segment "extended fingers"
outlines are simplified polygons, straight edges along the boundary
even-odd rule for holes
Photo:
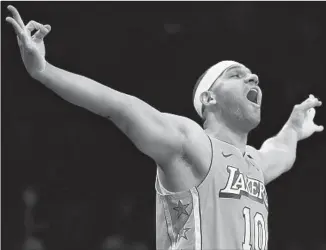
[[[21,17],[19,13],[16,8],[10,5],[7,8],[11,13],[13,17],[8,17],[7,16],[6,21],[12,25],[14,29],[16,34],[20,40],[20,41],[26,45],[27,43],[28,38],[25,32],[25,27]]]
[[[21,42],[26,45],[27,43],[28,38],[27,37],[26,33],[25,33],[23,28],[21,28],[19,24],[18,24],[16,20],[11,17],[7,17],[6,20],[6,21],[12,25],[18,38],[19,38]]]
[[[19,36],[23,33],[23,28],[19,25],[15,19],[11,17],[7,17],[6,20],[6,21],[12,25],[14,29],[16,34]]]
[[[13,17],[21,28],[24,28],[24,24],[22,19],[18,11],[14,6],[10,5],[7,7],[10,12],[12,13]]]

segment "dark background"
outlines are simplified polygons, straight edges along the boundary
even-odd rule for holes
[[[326,5],[321,2],[93,2],[14,2],[14,6],[19,10],[26,25],[29,19],[52,25],[52,31],[46,39],[47,60],[58,67],[89,77],[115,89],[137,96],[162,111],[184,115],[200,122],[192,106],[192,90],[197,78],[210,66],[221,60],[235,60],[243,63],[260,76],[260,85],[264,93],[261,125],[250,134],[249,143],[258,148],[264,140],[276,134],[287,119],[294,105],[304,100],[311,93],[326,101],[325,81]],[[125,242],[143,242],[150,249],[155,249],[155,194],[154,185],[156,170],[154,162],[137,151],[124,135],[107,120],[65,102],[43,86],[29,77],[23,66],[12,27],[5,22],[7,2],[1,2],[1,19],[2,154],[2,239],[3,249],[18,249],[25,237],[23,191],[30,185],[36,190],[39,200],[33,213],[37,222],[46,224],[45,228],[32,234],[43,241],[46,249],[98,249],[105,237],[116,234],[125,236]],[[292,170],[267,186],[270,206],[269,229],[269,246],[271,250],[293,249],[304,250],[326,249],[325,218],[325,136],[323,132],[299,143],[296,162]],[[326,125],[324,107],[317,109],[315,123]]]

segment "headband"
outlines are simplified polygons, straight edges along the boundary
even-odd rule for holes
[[[224,71],[232,66],[238,65],[242,65],[240,63],[233,61],[221,61],[208,69],[206,74],[203,77],[199,83],[196,90],[195,91],[193,103],[196,110],[199,116],[202,117],[202,105],[203,105],[200,99],[201,94],[206,91],[208,91],[215,81],[221,76]]]

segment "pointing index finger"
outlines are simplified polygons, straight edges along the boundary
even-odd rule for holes
[[[19,25],[22,28],[26,27],[25,26],[23,21],[18,11],[14,6],[10,5],[7,7],[10,12],[12,13],[13,17]]]

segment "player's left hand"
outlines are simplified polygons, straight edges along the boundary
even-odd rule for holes
[[[308,95],[310,96],[305,101],[300,104],[294,106],[293,110],[287,123],[287,125],[292,127],[293,128],[294,128],[298,135],[298,140],[302,140],[310,136],[314,133],[323,131],[324,127],[316,125],[313,120],[315,116],[316,112],[315,108],[321,106],[322,102],[320,101],[312,95]]]
[[[7,17],[6,21],[11,24],[17,36],[17,40],[20,50],[22,59],[26,69],[29,74],[33,77],[37,75],[44,70],[46,66],[44,38],[51,30],[51,25],[44,25],[34,21],[30,21],[25,27],[25,25],[17,9],[9,4],[8,9],[12,13],[12,17]],[[35,29],[37,31],[33,36],[32,33]]]

